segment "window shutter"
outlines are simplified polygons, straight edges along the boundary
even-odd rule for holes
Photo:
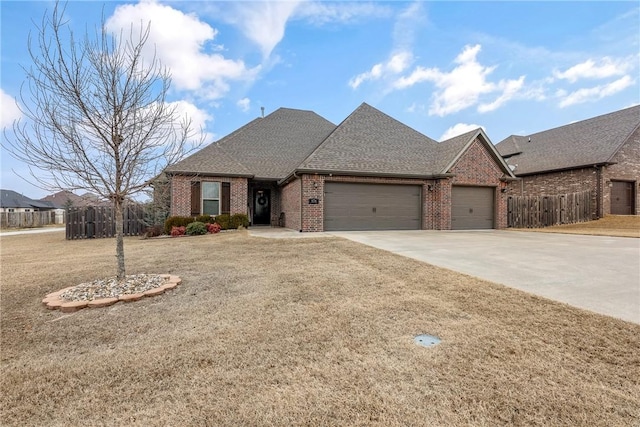
[[[200,181],[191,182],[191,216],[197,216],[201,214],[201,198]]]
[[[228,182],[222,182],[221,187],[221,214],[230,214],[230,183]]]

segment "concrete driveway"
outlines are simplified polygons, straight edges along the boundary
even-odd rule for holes
[[[474,276],[578,307],[640,324],[640,239],[509,231],[488,230],[484,231],[399,231],[369,232],[335,232],[327,233],[463,273]]]

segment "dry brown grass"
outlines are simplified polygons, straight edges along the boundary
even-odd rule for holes
[[[581,223],[560,225],[535,229],[510,229],[518,231],[529,231],[551,233],[595,235],[619,237],[631,237],[640,238],[640,216],[607,215],[603,218],[597,220]]]
[[[376,426],[453,425],[637,426],[640,415],[640,326],[594,314],[341,239],[272,240],[249,237],[244,231],[180,239],[126,240],[129,274],[170,272],[182,276],[183,284],[166,295],[102,309],[86,309],[70,315],[44,309],[39,302],[47,292],[114,273],[114,240],[64,241],[61,233],[3,237],[1,243],[2,264],[0,425],[141,425],[145,426],[252,425],[372,425]],[[430,349],[415,346],[413,336],[426,332],[442,337],[443,343]]]

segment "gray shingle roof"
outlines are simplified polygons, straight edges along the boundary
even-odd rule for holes
[[[12,190],[0,189],[0,207],[5,208],[26,208],[33,209],[31,208],[44,209],[54,209],[58,207],[53,202],[34,200],[20,194]]]
[[[640,105],[548,130],[524,136],[510,136],[496,145],[499,152],[508,159],[509,165],[516,165],[515,174],[522,175],[548,171],[567,169],[609,162],[635,129],[640,125]]]
[[[293,109],[281,108],[263,118],[256,119],[234,132],[185,159],[168,168],[167,172],[182,172],[254,176],[252,177],[277,180],[285,177],[333,131],[335,125],[313,112]]]
[[[439,156],[439,143],[374,108],[364,102],[332,132],[321,145],[297,168],[301,171],[348,172],[360,174],[415,175],[425,176],[441,172],[433,160]]]
[[[481,128],[439,143],[367,104],[363,103],[340,124],[336,126],[313,112],[282,108],[263,118],[256,119],[227,136],[168,168],[165,172],[194,174],[244,176],[260,179],[284,180],[295,172],[315,172],[363,175],[410,176],[422,177],[442,175],[467,145],[480,134],[488,141]],[[496,154],[496,158],[501,161],[500,156]],[[509,173],[505,164],[504,169]]]

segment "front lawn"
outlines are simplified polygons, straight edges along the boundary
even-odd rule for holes
[[[46,293],[115,273],[115,243],[112,239],[65,241],[62,232],[2,237],[0,424],[4,426],[111,425],[172,426],[309,425],[362,426],[451,425],[637,426],[640,415],[640,326],[566,306],[501,286],[337,238],[307,239],[261,239],[240,231],[186,238],[126,239],[127,273],[169,273],[181,276],[183,284],[161,296],[68,314],[46,310],[40,303]],[[414,344],[414,336],[424,333],[439,336],[443,343],[429,349]]]

